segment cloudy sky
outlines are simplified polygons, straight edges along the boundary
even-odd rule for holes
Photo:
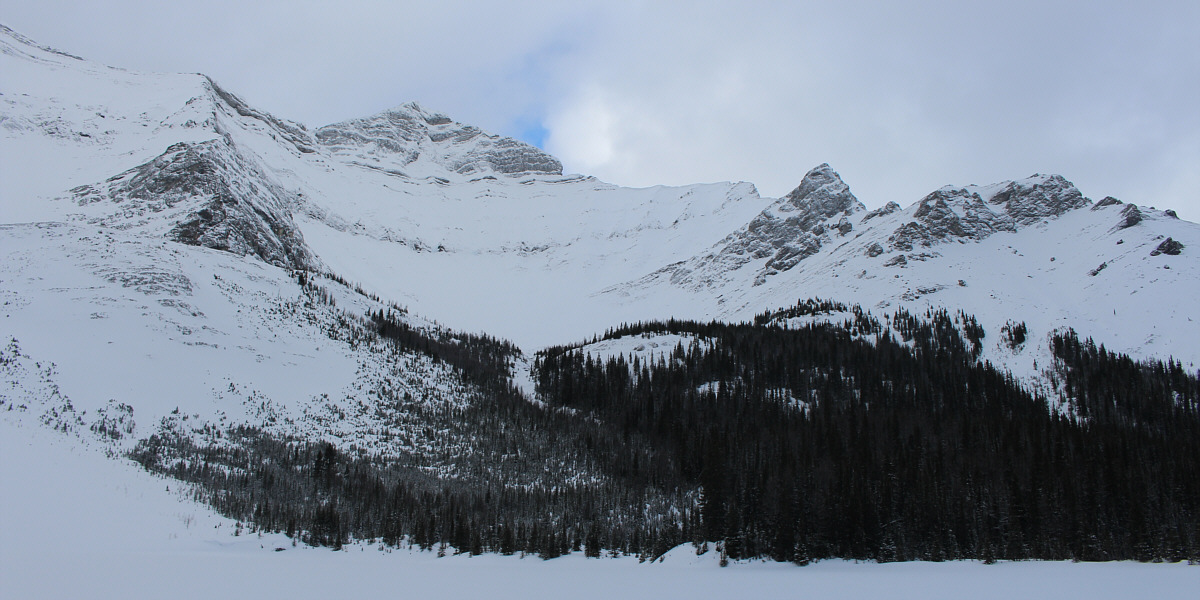
[[[464,122],[533,142],[561,158],[568,171],[591,174],[615,183],[635,186],[729,180],[752,181],[767,196],[785,195],[812,166],[829,161],[869,208],[894,200],[905,206],[944,184],[991,183],[1041,172],[1061,173],[1094,200],[1109,195],[1140,204],[1175,209],[1185,218],[1200,222],[1200,1],[1182,1],[890,2],[720,2],[522,1],[488,2],[118,1],[0,0],[0,22],[40,42],[105,63],[137,70],[203,72],[263,110],[313,126],[366,115],[412,100]]]

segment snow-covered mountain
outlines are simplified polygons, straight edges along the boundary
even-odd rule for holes
[[[558,160],[524,143],[490,134],[412,103],[372,116],[310,130],[250,106],[205,76],[144,74],[111,68],[40,46],[5,28],[0,36],[4,73],[2,137],[5,222],[70,222],[71,227],[221,250],[279,267],[334,273],[378,297],[458,329],[482,331],[514,340],[527,350],[583,338],[621,321],[668,317],[740,319],[814,295],[855,302],[871,308],[944,306],[976,313],[990,332],[1012,319],[1027,321],[1036,339],[1065,326],[1136,356],[1175,356],[1190,365],[1200,360],[1200,326],[1185,302],[1164,303],[1148,300],[1195,295],[1200,277],[1188,248],[1200,247],[1200,229],[1172,214],[1108,200],[1093,204],[1062,176],[1042,175],[985,186],[945,187],[904,208],[894,201],[869,212],[828,164],[808,171],[794,191],[780,199],[762,198],[750,183],[727,183],[632,189],[562,172]],[[1168,237],[1181,250],[1150,256]]]
[[[550,435],[517,430],[503,419],[474,423],[462,417],[483,399],[483,384],[447,356],[471,340],[461,330],[514,341],[520,351],[483,337],[526,400],[538,404],[528,366],[534,352],[549,345],[578,343],[621,323],[670,318],[740,321],[814,297],[856,304],[882,318],[901,308],[916,314],[941,308],[973,314],[987,332],[980,358],[1009,370],[1027,386],[1052,394],[1050,336],[1068,328],[1136,358],[1178,358],[1191,373],[1200,361],[1200,263],[1200,226],[1165,212],[1108,198],[1093,203],[1061,175],[1038,175],[993,185],[946,186],[905,207],[893,200],[869,211],[830,165],[814,167],[785,198],[765,198],[745,182],[627,188],[564,172],[559,160],[523,142],[491,134],[411,103],[368,117],[312,129],[254,108],[204,75],[138,73],[97,64],[36,43],[0,25],[0,354],[0,411],[10,432],[40,423],[117,454],[153,436],[181,435],[219,448],[223,433],[242,424],[282,439],[326,442],[351,455],[394,460],[441,478],[504,476],[506,486],[531,486],[539,480],[598,486],[609,476],[593,465],[566,461]],[[588,347],[599,356],[618,354],[651,358],[696,339],[666,334],[657,340],[607,340]],[[419,341],[400,350],[382,337],[383,326],[408,328]],[[1026,324],[1028,342],[1005,344],[1002,328]],[[792,320],[851,318],[839,313]],[[506,451],[488,454],[480,440]]]
[[[1038,175],[988,186],[943,187],[904,209],[892,202],[868,212],[825,164],[809,173],[800,187],[707,251],[604,292],[633,301],[653,302],[663,288],[676,288],[709,305],[717,316],[734,319],[790,303],[789,297],[822,297],[853,303],[884,314],[901,307],[915,311],[943,307],[975,314],[988,332],[998,333],[1007,322],[1025,322],[1037,342],[1015,354],[993,335],[983,356],[1032,383],[1050,361],[1045,341],[1052,332],[1071,328],[1111,348],[1142,358],[1173,356],[1192,366],[1200,359],[1194,341],[1200,333],[1200,316],[1186,299],[1195,296],[1200,277],[1196,262],[1186,258],[1187,246],[1198,242],[1196,224],[1180,220],[1173,212],[1140,207],[1109,198],[1093,204],[1060,175]],[[1186,248],[1170,256],[1164,250]]]
[[[332,273],[373,295],[458,329],[482,331],[514,340],[527,350],[583,338],[621,321],[669,317],[743,319],[814,295],[854,302],[876,310],[944,306],[977,314],[989,332],[1012,320],[1027,321],[1034,339],[1066,326],[1135,356],[1174,356],[1191,365],[1200,360],[1200,325],[1187,302],[1161,302],[1196,295],[1200,275],[1188,249],[1200,247],[1200,228],[1166,213],[1109,199],[1093,204],[1062,176],[1042,175],[990,185],[940,188],[904,209],[894,201],[869,212],[828,164],[810,170],[793,192],[780,199],[762,198],[750,183],[726,183],[632,189],[562,172],[558,160],[522,142],[493,135],[411,103],[368,117],[310,130],[250,106],[205,76],[144,74],[103,66],[38,45],[7,29],[0,32],[3,66],[3,222],[68,222],[53,229],[92,239],[121,235],[137,246],[171,241],[175,253],[199,246],[255,259],[269,266]],[[31,235],[38,226],[9,227],[9,238]],[[35,267],[9,260],[9,268],[28,274]],[[1007,355],[991,359],[1029,373]],[[27,292],[8,279],[6,294]]]

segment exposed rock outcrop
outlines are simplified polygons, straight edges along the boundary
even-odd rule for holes
[[[755,262],[765,260],[756,269],[753,285],[760,285],[771,275],[792,269],[806,258],[815,254],[836,237],[847,236],[853,229],[851,216],[866,210],[829,164],[822,164],[807,173],[798,187],[763,211],[742,228],[726,237],[709,252],[663,268],[649,277],[667,276],[677,285],[696,288],[719,285],[734,272]]]
[[[1170,237],[1168,237],[1151,252],[1151,256],[1157,256],[1163,254],[1174,256],[1179,255],[1185,246],[1179,242],[1174,240]]]
[[[1003,208],[1005,213],[1019,226],[1029,225],[1048,218],[1056,217],[1068,211],[1085,206],[1089,202],[1070,181],[1058,175],[1035,175],[1027,179],[1000,185],[1001,189],[985,199],[990,206]]]
[[[914,220],[903,225],[890,236],[889,241],[895,249],[910,251],[917,245],[926,246],[955,239],[982,239],[998,231],[1016,231],[1016,225],[1013,219],[1003,214],[998,214],[989,209],[979,194],[964,188],[938,190],[922,199],[913,215]]]
[[[979,240],[1001,231],[1011,232],[1046,219],[1056,217],[1067,211],[1084,206],[1089,202],[1070,182],[1058,175],[1035,175],[1023,180],[1006,182],[989,186],[947,187],[933,192],[919,202],[911,220],[897,228],[888,239],[893,248],[907,252],[918,246],[929,246],[950,241]]]
[[[872,219],[882,216],[888,215],[900,210],[901,207],[893,201],[889,201],[886,205],[877,209],[871,211],[864,215],[861,222],[864,223]]]
[[[562,165],[558,160],[535,147],[512,138],[489,134],[476,127],[459,123],[442,114],[427,111],[414,102],[366,118],[350,120],[320,128],[315,133],[317,141],[338,155],[357,163],[395,173],[406,174],[423,164],[434,165],[465,176],[480,173],[514,174],[531,173],[562,174]]]
[[[245,157],[225,138],[199,143],[181,143],[173,145],[157,158],[114,177],[102,184],[77,187],[71,192],[82,207],[103,202],[102,207],[90,207],[103,215],[91,218],[94,222],[120,229],[142,229],[157,232],[182,243],[258,257],[266,263],[289,268],[312,268],[315,261],[293,220],[291,211],[297,199],[268,177],[254,161]]]
[[[1125,229],[1137,225],[1143,220],[1144,216],[1136,204],[1129,204],[1121,213],[1121,221],[1117,224],[1117,229]]]

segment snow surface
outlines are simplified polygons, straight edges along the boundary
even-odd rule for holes
[[[698,343],[704,344],[703,338],[690,334],[642,334],[621,337],[587,344],[582,347],[583,352],[601,361],[623,356],[630,363],[635,356],[644,364],[668,359],[678,346],[687,349]]]
[[[13,409],[27,420],[88,430],[115,404],[131,405],[134,430],[119,444],[123,448],[156,432],[161,423],[190,430],[248,424],[282,435],[297,435],[375,454],[453,449],[453,441],[415,425],[406,430],[404,411],[437,410],[464,402],[467,387],[449,367],[422,355],[397,355],[378,343],[354,343],[328,335],[345,315],[360,316],[386,307],[326,279],[314,278],[337,304],[314,303],[287,272],[249,258],[82,225],[47,223],[0,226],[0,391],[0,411]],[[385,390],[413,396],[412,406],[378,408],[375,395]]]
[[[59,218],[63,209],[61,203],[51,201],[75,186],[98,182],[158,155],[171,144],[183,141],[199,141],[215,137],[214,133],[198,126],[198,98],[205,96],[204,76],[192,74],[151,74],[126,71],[34,48],[0,30],[0,62],[4,75],[0,90],[0,180],[3,184],[0,206],[3,210],[2,222],[26,222]]]

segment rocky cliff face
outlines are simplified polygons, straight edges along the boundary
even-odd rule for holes
[[[227,138],[204,142],[175,144],[154,160],[124,172],[101,184],[81,186],[71,190],[75,201],[89,213],[92,223],[123,230],[140,230],[153,234],[163,234],[178,242],[257,257],[267,263],[286,268],[312,268],[316,262],[291,217],[297,199],[269,177],[253,160],[240,154]]]
[[[1086,205],[1090,202],[1068,181],[1059,175],[1035,175],[1024,180],[1003,182],[989,186],[946,187],[929,194],[918,203],[909,221],[901,225],[889,236],[888,241],[893,249],[910,252],[916,246],[928,247],[950,241],[979,240],[1001,231],[1013,232],[1018,229]]]
[[[821,270],[839,267],[856,255],[879,260],[884,267],[902,267],[910,261],[926,261],[942,255],[931,247],[951,242],[979,241],[999,232],[1014,232],[1091,203],[1071,183],[1058,175],[1042,175],[985,186],[946,187],[933,192],[915,204],[903,209],[894,202],[868,212],[837,174],[825,163],[808,172],[798,187],[705,253],[668,266],[642,279],[619,288],[624,291],[646,286],[665,277],[676,286],[693,290],[716,290],[730,285],[755,287],[765,284],[770,277],[811,263],[819,253],[834,262],[819,261]],[[830,258],[841,247],[844,253]]]
[[[558,160],[534,147],[514,139],[487,133],[476,127],[459,123],[442,114],[427,111],[414,102],[370,117],[342,122],[317,129],[315,134],[317,141],[341,157],[357,164],[405,175],[423,176],[430,167],[438,166],[453,173],[468,175],[494,173],[508,175],[527,173],[562,174],[562,165]]]
[[[771,275],[791,269],[806,258],[815,254],[834,238],[845,236],[854,229],[850,217],[866,210],[829,164],[822,164],[807,173],[798,187],[763,211],[746,225],[728,236],[709,253],[666,268],[659,273],[669,273],[672,282],[691,287],[710,286],[722,280],[726,275],[756,262],[766,259],[757,269],[754,284],[759,286]]]

